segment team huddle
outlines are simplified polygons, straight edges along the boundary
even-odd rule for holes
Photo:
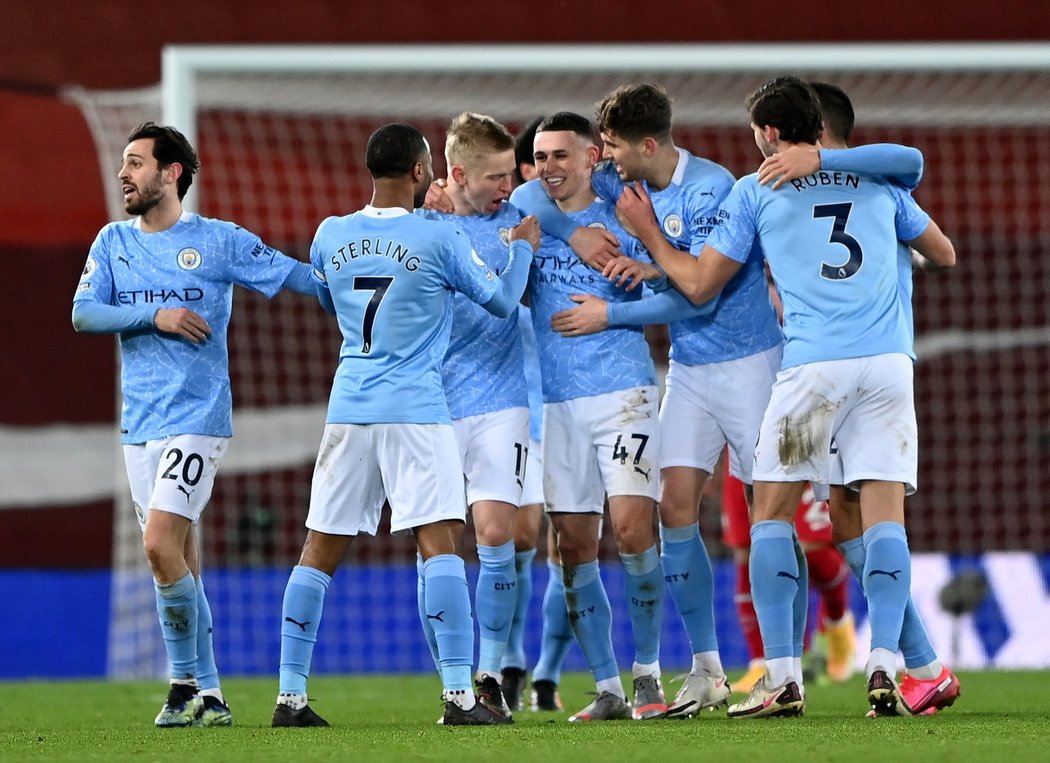
[[[805,490],[828,497],[834,543],[863,586],[871,627],[866,699],[870,715],[928,715],[954,703],[960,682],[935,653],[910,597],[910,558],[904,524],[904,497],[917,486],[917,433],[913,391],[912,257],[948,268],[956,262],[952,243],[910,196],[922,174],[922,154],[895,144],[847,148],[853,109],[836,87],[780,76],[749,95],[746,106],[763,161],[759,171],[736,181],[723,167],[674,146],[670,97],[655,85],[621,86],[596,103],[596,120],[562,111],[540,119],[522,165],[513,135],[493,118],[468,111],[451,121],[444,150],[449,177],[435,184],[429,144],[414,126],[390,123],[374,131],[365,150],[374,196],[364,209],[319,224],[307,264],[291,259],[236,225],[183,212],[181,202],[199,165],[193,149],[176,129],[146,123],[129,137],[119,176],[129,220],[106,225],[94,243],[74,298],[73,321],[78,331],[119,333],[123,363],[121,431],[128,476],[156,589],[158,614],[170,665],[170,690],[156,726],[231,726],[233,716],[220,688],[194,530],[210,495],[219,462],[232,432],[226,332],[235,282],[273,297],[283,287],[315,298],[337,320],[343,339],[311,487],[306,540],[283,597],[278,696],[272,726],[327,726],[308,703],[307,684],[327,587],[358,533],[376,534],[384,504],[389,504],[392,530],[416,537],[419,620],[442,682],[445,725],[511,724],[525,688],[524,618],[543,513],[549,518],[549,568],[539,662],[532,671],[534,709],[562,709],[557,687],[564,656],[574,637],[596,682],[595,699],[568,720],[687,718],[731,702],[715,629],[713,572],[698,523],[700,497],[724,450],[750,505],[749,590],[761,636],[762,670],[727,714],[736,719],[802,715],[805,705],[802,663],[809,595],[808,563],[794,520]],[[620,556],[634,648],[631,695],[622,682],[612,640],[612,607],[599,570],[598,549],[605,509]],[[664,594],[672,597],[694,657],[673,700],[664,695],[660,659]],[[642,327],[669,323],[672,349],[663,398]],[[460,544],[468,509],[475,528],[480,569],[472,607]],[[783,311],[773,309],[767,271]]]

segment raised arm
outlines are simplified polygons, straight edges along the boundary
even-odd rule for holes
[[[772,182],[774,190],[796,179],[810,175],[820,170],[835,171],[848,171],[883,177],[903,187],[910,189],[917,187],[922,176],[924,162],[922,153],[916,148],[894,144],[872,144],[859,147],[836,149],[802,145],[792,146],[764,160],[757,175],[761,184]]]
[[[540,241],[540,232],[539,223],[535,216],[529,215],[510,232],[510,257],[506,267],[498,279],[498,287],[494,295],[482,305],[489,313],[501,318],[506,318],[516,311],[527,282],[529,268],[534,252],[538,249]]]
[[[542,231],[568,244],[583,262],[596,269],[600,269],[613,257],[620,255],[619,242],[615,235],[606,230],[577,225],[569,216],[563,213],[545,191],[540,180],[532,180],[518,187],[511,195],[511,203],[525,214],[536,215]]]

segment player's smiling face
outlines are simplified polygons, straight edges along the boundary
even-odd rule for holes
[[[645,175],[645,156],[643,152],[643,142],[632,143],[610,132],[602,132],[601,137],[604,145],[602,154],[603,158],[612,161],[622,181],[629,182],[644,179]]]
[[[142,215],[160,203],[164,198],[166,191],[164,183],[164,174],[153,154],[153,138],[135,140],[127,146],[123,154],[121,167],[118,174],[126,213],[133,215]]]
[[[575,132],[567,131],[541,131],[536,134],[534,145],[534,156],[537,172],[549,196],[556,201],[567,201],[591,192],[591,170],[597,158],[597,147]]]
[[[502,204],[509,199],[514,183],[515,159],[513,149],[488,155],[463,166],[464,194],[470,206],[480,214],[490,214],[499,210]]]

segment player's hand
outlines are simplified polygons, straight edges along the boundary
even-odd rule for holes
[[[587,335],[597,333],[608,327],[607,308],[607,302],[599,297],[587,294],[570,295],[572,301],[578,303],[577,307],[555,313],[551,319],[551,328],[566,337]]]
[[[625,286],[629,290],[643,279],[638,277],[645,265],[634,259],[624,256],[620,256],[609,261],[602,270],[602,274],[617,286]],[[654,277],[658,277],[663,274],[653,268]]]
[[[455,211],[454,205],[450,198],[444,190],[447,185],[447,181],[443,179],[435,179],[428,188],[422,208],[426,209],[450,214]]]
[[[210,327],[205,319],[195,312],[187,308],[164,308],[157,310],[154,316],[154,324],[158,330],[167,333],[177,334],[197,344],[208,338],[212,332]]]
[[[641,237],[644,231],[655,229],[659,232],[659,226],[650,197],[644,186],[639,180],[634,183],[625,185],[616,205],[617,213],[624,223],[636,236]]]
[[[509,241],[522,240],[528,241],[532,245],[533,254],[537,251],[540,245],[541,232],[538,220],[534,215],[528,215],[516,226],[510,232]]]
[[[596,270],[600,270],[610,259],[621,255],[618,239],[614,234],[602,228],[578,227],[569,239],[568,243],[580,260]]]
[[[764,160],[758,171],[758,182],[764,185],[775,179],[771,187],[774,191],[792,180],[807,176],[816,172],[821,168],[819,149],[800,146],[791,146]]]
[[[623,256],[607,263],[602,273],[611,279],[616,287],[623,287],[627,291],[631,291],[645,281],[663,278],[664,273],[651,264]],[[611,275],[615,272],[615,278]]]

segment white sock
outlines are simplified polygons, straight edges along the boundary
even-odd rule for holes
[[[224,698],[220,688],[216,687],[217,688],[203,689],[199,691],[200,697],[209,696],[217,699],[220,703],[225,704]]]
[[[465,711],[470,711],[476,705],[476,698],[472,691],[462,690],[455,690],[453,691],[446,691],[444,694],[445,701],[451,701]]]
[[[653,676],[659,680],[661,676],[661,672],[659,663],[644,664],[635,662],[632,667],[632,674],[633,678],[637,678],[647,676]]]
[[[885,648],[873,648],[869,655],[866,666],[866,674],[869,678],[874,671],[880,669],[886,672],[892,679],[895,675],[896,655],[892,652]]]
[[[907,673],[917,679],[922,680],[933,680],[939,677],[943,669],[943,664],[938,658],[932,662],[916,668],[907,668]]]
[[[783,657],[781,658],[766,659],[767,688],[775,688],[780,686],[791,680],[797,680],[793,672],[794,657]]]
[[[599,694],[606,691],[615,694],[626,701],[626,695],[620,677],[618,675],[611,678],[597,681],[597,690]]]
[[[692,667],[691,672],[695,675],[704,675],[712,677],[720,677],[724,676],[725,672],[720,660],[719,652],[716,649],[711,651],[694,653],[692,657]]]
[[[308,697],[304,694],[292,694],[282,693],[278,695],[277,704],[281,704],[286,705],[293,710],[299,710],[306,706],[308,702]]]

